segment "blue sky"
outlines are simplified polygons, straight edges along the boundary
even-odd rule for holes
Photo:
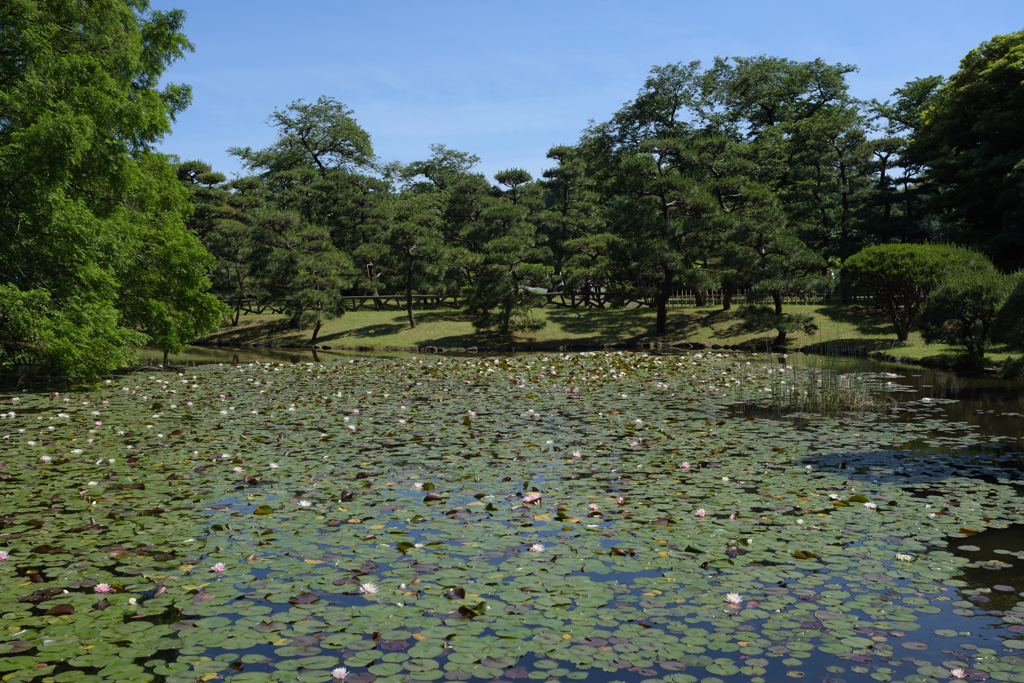
[[[848,77],[854,97],[887,99],[895,88],[916,77],[954,72],[964,54],[992,36],[1024,29],[1024,3],[1020,0],[927,0],[794,1],[636,0],[631,3],[600,0],[522,0],[502,3],[479,0],[392,1],[304,0],[288,3],[259,0],[152,0],[154,9],[182,8],[189,14],[185,28],[197,51],[172,67],[164,80],[191,84],[194,99],[160,149],[187,159],[202,159],[230,177],[242,168],[225,150],[232,146],[265,147],[276,135],[266,121],[271,112],[301,98],[311,102],[326,94],[346,104],[369,135],[379,158],[407,162],[428,158],[431,142],[480,156],[478,170],[488,176],[510,167],[524,168],[536,176],[553,165],[544,155],[553,144],[573,144],[590,119],[605,120],[636,94],[651,66],[728,56],[774,55],[802,61],[813,59],[856,64],[861,71]]]

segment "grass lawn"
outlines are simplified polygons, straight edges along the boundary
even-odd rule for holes
[[[417,310],[417,327],[410,328],[404,311],[395,309],[351,311],[324,323],[316,343],[337,348],[393,348],[434,346],[448,348],[479,346],[542,344],[546,346],[572,344],[583,346],[617,343],[631,345],[649,342],[743,345],[766,349],[775,337],[775,330],[754,330],[739,316],[740,306],[725,312],[719,307],[670,307],[667,334],[660,337],[653,334],[655,311],[649,308],[603,309],[536,308],[533,315],[546,324],[538,331],[508,339],[476,332],[466,314],[452,309]],[[786,312],[811,314],[819,329],[815,334],[790,333],[786,347],[793,350],[804,348],[819,353],[863,354],[880,352],[910,360],[926,360],[946,365],[955,365],[960,352],[955,348],[940,344],[926,345],[916,331],[905,344],[897,341],[892,325],[874,309],[860,305],[786,305]],[[205,339],[212,342],[239,346],[259,343],[309,345],[311,330],[288,329],[284,315],[243,315],[238,326],[226,325]],[[987,357],[993,363],[999,364],[1009,356],[1003,347],[994,347]]]

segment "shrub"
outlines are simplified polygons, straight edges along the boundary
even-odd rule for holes
[[[1004,343],[1015,348],[1024,348],[1024,271],[1019,271],[1011,276],[1013,283],[1011,291],[993,321],[991,333],[993,341]]]
[[[971,268],[954,268],[927,300],[920,314],[918,323],[926,343],[941,342],[966,348],[969,362],[977,364],[982,362],[994,318],[1005,300],[1010,288],[1011,278],[1000,273],[986,258],[978,256]]]
[[[982,262],[992,266],[979,254],[947,245],[888,244],[868,247],[848,258],[842,269],[842,278],[867,290],[873,295],[876,305],[883,309],[894,326],[899,341],[906,341],[922,306],[931,292],[940,286],[953,270],[975,266]]]

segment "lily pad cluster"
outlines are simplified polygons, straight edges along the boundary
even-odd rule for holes
[[[769,374],[754,358],[704,353],[665,357],[626,352],[478,358],[359,358],[322,364],[217,366],[116,376],[91,392],[8,396],[0,426],[0,674],[13,681],[332,681],[399,683],[442,680],[761,681],[808,676],[876,680],[1024,680],[1024,577],[1013,564],[1024,558],[1024,500],[1015,455],[962,425],[877,414],[777,422],[736,411],[737,387],[756,392]]]

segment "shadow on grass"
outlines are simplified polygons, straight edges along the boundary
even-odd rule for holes
[[[264,341],[268,338],[288,335],[288,341],[292,341],[292,337],[297,339],[304,336],[307,341],[312,332],[305,332],[301,329],[289,328],[287,317],[251,323],[242,322],[238,327],[224,327],[206,338],[221,343],[243,345]]]
[[[897,356],[903,344],[895,340],[847,338],[838,338],[805,345],[804,350],[810,353],[825,355],[850,356],[866,356],[873,352],[882,352]]]
[[[818,309],[817,313],[833,321],[845,323],[853,325],[859,333],[866,335],[895,335],[893,324],[882,315],[880,311],[873,306],[849,305],[843,305],[823,306]]]
[[[547,316],[549,323],[557,326],[567,333],[576,337],[571,343],[607,343],[622,342],[627,343],[639,340],[649,336],[653,330],[652,310],[648,308],[630,308],[628,309],[558,309],[550,311]]]
[[[424,323],[432,323],[447,322],[452,323],[471,322],[474,317],[462,310],[438,310],[436,311],[415,312],[415,317],[417,324]],[[407,317],[402,319],[407,321]]]
[[[379,322],[373,324],[329,334],[321,334],[318,338],[318,343],[323,343],[351,338],[356,338],[361,339],[396,335],[408,328],[408,323],[391,323]]]
[[[379,322],[328,334],[321,334],[317,341],[322,343],[356,341],[366,345],[371,345],[384,339],[388,339],[387,345],[400,346],[423,346],[460,347],[477,345],[480,341],[480,336],[472,333],[447,335],[431,339],[420,339],[406,342],[395,338],[412,329],[409,325],[406,311],[394,311],[394,316]],[[421,325],[440,324],[459,324],[471,321],[471,317],[462,311],[448,310],[433,310],[414,313],[418,329]]]
[[[740,337],[767,332],[772,332],[774,337],[774,329],[756,323],[743,317],[742,312],[742,307],[726,311],[720,309],[704,314],[697,322],[696,327],[706,327],[712,330],[710,338],[720,340],[725,340],[731,342]]]

